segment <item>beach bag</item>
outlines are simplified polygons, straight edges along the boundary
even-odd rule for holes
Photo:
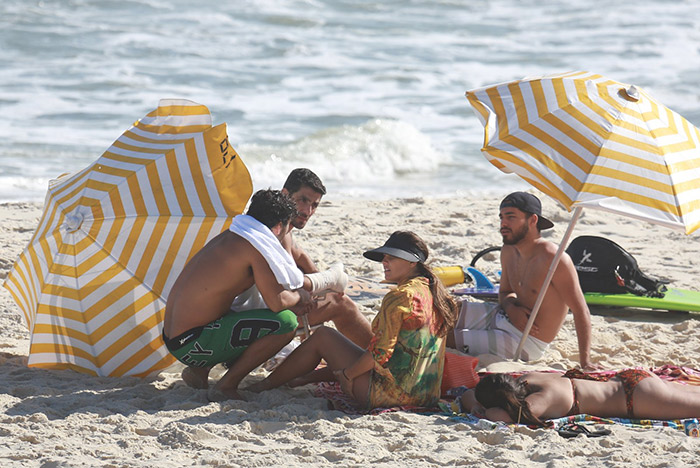
[[[464,354],[452,349],[446,348],[445,353],[443,375],[441,385],[441,394],[445,395],[450,389],[462,386],[469,388],[474,388],[480,379],[476,370],[479,361],[478,358]]]
[[[571,242],[566,251],[571,258],[577,271],[579,279],[583,292],[593,292],[617,294],[622,293],[630,293],[641,296],[654,297],[663,297],[668,281],[655,278],[644,273],[639,269],[636,259],[618,244],[606,238],[595,236],[579,236]]]

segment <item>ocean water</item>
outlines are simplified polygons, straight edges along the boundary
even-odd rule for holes
[[[329,188],[328,198],[368,197],[451,196],[525,188],[524,183],[493,168],[480,153],[483,130],[463,95],[469,89],[534,75],[586,69],[641,87],[695,124],[700,126],[700,1],[639,0],[634,2],[498,0],[403,0],[391,1],[309,0],[190,1],[182,0],[3,0],[0,4],[0,201],[43,200],[49,178],[86,167],[135,121],[157,107],[160,98],[186,98],[208,106],[216,123],[227,122],[230,140],[252,173],[255,188],[280,187],[290,169],[304,165],[319,174]]]

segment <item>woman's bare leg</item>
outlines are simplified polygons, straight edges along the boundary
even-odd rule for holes
[[[696,387],[690,386],[684,386],[671,382],[662,381],[657,375],[640,381],[633,392],[634,417],[641,419],[658,419],[662,420],[700,417],[700,393]]]
[[[304,385],[311,383],[322,382],[327,382],[338,381],[332,371],[329,367],[323,367],[325,368],[316,369],[309,373],[305,375],[291,379],[287,384],[291,387],[296,387]]]
[[[700,393],[700,385],[685,384],[683,383],[672,381],[667,381],[667,383],[671,384],[671,385],[679,387],[681,389],[686,392],[695,393]]]
[[[363,349],[356,345],[339,332],[329,327],[320,327],[311,336],[299,346],[264,380],[247,388],[256,392],[275,388],[286,383],[295,378],[307,375],[313,371],[324,358],[331,370],[341,369],[352,364],[364,353]]]

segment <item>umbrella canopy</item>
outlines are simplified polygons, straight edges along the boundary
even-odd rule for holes
[[[642,89],[588,72],[573,72],[562,74],[525,79],[470,91],[465,94],[486,129],[482,151],[487,159],[502,171],[514,173],[570,210],[575,206],[597,208],[663,225],[690,233],[700,227],[700,130],[679,115],[656,101]]]
[[[483,153],[490,162],[504,172],[516,174],[569,209],[575,208],[571,221],[547,273],[515,354],[518,359],[555,270],[583,207],[601,209],[691,233],[700,227],[700,131],[681,116],[662,105],[641,89],[590,72],[571,72],[561,74],[525,79],[470,91],[465,94],[485,128]]]
[[[28,365],[46,368],[67,368],[102,376],[149,375],[175,362],[161,340],[162,324],[167,295],[185,264],[207,241],[228,227],[233,216],[242,212],[252,192],[252,183],[246,167],[229,143],[225,123],[212,128],[211,114],[205,106],[185,100],[161,100],[158,108],[137,122],[119,137],[105,153],[85,170],[50,181],[42,218],[28,246],[20,256],[4,283],[21,309],[31,334]]]

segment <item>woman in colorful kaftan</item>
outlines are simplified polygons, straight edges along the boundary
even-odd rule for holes
[[[381,307],[372,324],[373,336],[367,350],[360,348],[334,329],[323,326],[293,351],[277,369],[265,379],[248,388],[253,391],[261,391],[285,384],[304,383],[312,381],[308,378],[323,358],[345,392],[366,408],[385,407],[403,405],[434,406],[439,400],[444,360],[446,331],[454,326],[458,312],[456,303],[426,264],[429,252],[425,242],[412,232],[398,231],[393,233],[382,247],[365,252],[364,257],[383,263],[385,280],[398,285],[383,298]]]

